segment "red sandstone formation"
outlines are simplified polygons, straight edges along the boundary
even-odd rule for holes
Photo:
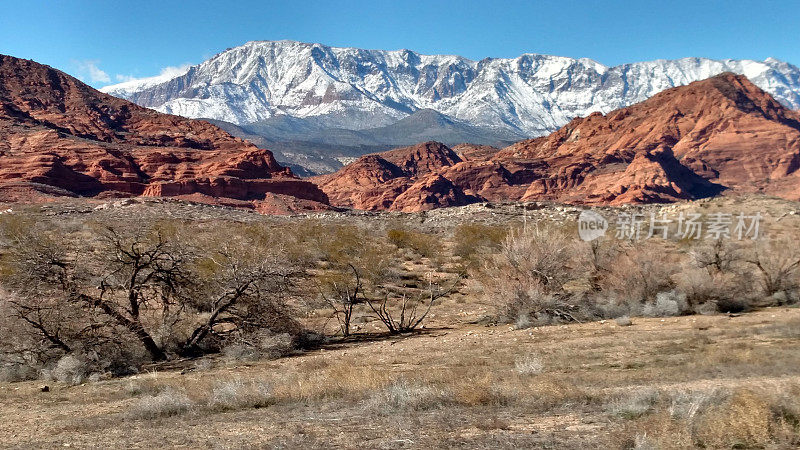
[[[716,195],[724,191],[765,193],[800,200],[798,169],[800,165],[800,114],[785,108],[742,76],[728,73],[662,92],[641,103],[603,115],[599,113],[575,120],[548,136],[520,142],[496,152],[489,148],[472,146],[459,148],[460,156],[442,144],[432,142],[363,157],[336,173],[314,179],[335,205],[374,210],[417,211],[478,201],[551,200],[573,203],[611,204],[665,202]]]
[[[298,179],[290,170],[279,165],[269,151],[237,138],[206,122],[162,114],[102,93],[59,71],[31,61],[0,55],[0,196],[7,196],[6,200],[19,201],[26,197],[20,193],[28,190],[34,199],[58,195],[85,196],[195,196],[213,202],[215,198],[240,200],[245,205],[268,212],[277,208],[265,207],[261,203],[274,204],[276,198],[287,197],[286,204],[298,209],[321,209],[328,203],[327,198],[314,184]]]

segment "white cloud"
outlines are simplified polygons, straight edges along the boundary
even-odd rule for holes
[[[162,69],[159,75],[160,76],[173,78],[184,74],[188,71],[191,66],[192,65],[187,63],[180,66],[169,66]]]
[[[136,78],[130,75],[115,74],[115,78],[117,82],[125,82],[132,81],[136,80]]]
[[[187,63],[179,66],[170,66],[162,68],[158,75],[149,77],[136,77],[132,75],[116,74],[115,76],[116,82],[123,83],[133,82],[137,84],[142,81],[152,83],[168,80],[185,74],[192,65]]]
[[[99,61],[95,60],[84,60],[82,61],[75,61],[74,63],[77,67],[77,75],[79,79],[87,80],[92,83],[107,83],[111,82],[111,77],[104,71],[98,67]]]

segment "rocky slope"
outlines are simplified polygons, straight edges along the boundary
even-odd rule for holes
[[[333,204],[358,208],[416,211],[480,201],[531,200],[554,200],[575,203],[613,204],[663,202],[712,196],[727,190],[739,192],[760,192],[792,199],[800,198],[798,171],[800,167],[800,114],[786,108],[743,76],[725,73],[714,77],[662,92],[641,103],[606,114],[596,113],[572,121],[549,136],[520,142],[497,152],[485,147],[462,147],[460,156],[445,146],[433,142],[379,154],[365,156],[336,173],[314,179],[329,196]]]
[[[288,132],[338,128],[361,130],[389,125],[421,109],[431,109],[459,122],[476,128],[503,132],[513,140],[549,133],[576,117],[598,111],[604,113],[642,101],[661,91],[728,71],[744,75],[787,107],[800,109],[800,68],[771,58],[762,61],[691,58],[634,63],[608,67],[594,61],[536,54],[526,54],[510,59],[487,58],[479,61],[448,55],[422,55],[409,50],[389,51],[333,47],[289,41],[257,41],[229,49],[167,81],[159,79],[106,87],[104,91],[160,111],[188,117],[217,119],[240,125],[266,123],[269,133],[281,133],[270,120],[283,116],[300,118]]]
[[[159,113],[97,91],[64,73],[31,61],[0,55],[0,196],[14,200],[26,200],[57,195],[88,196],[183,196],[206,202],[231,202],[268,211],[279,210],[289,202],[298,207],[325,207],[327,197],[311,183],[299,179],[275,161],[272,153],[233,136],[206,122]]]

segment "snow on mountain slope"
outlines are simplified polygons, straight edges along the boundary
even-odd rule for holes
[[[579,59],[527,53],[517,58],[474,61],[459,56],[418,54],[408,50],[389,51],[334,47],[290,41],[254,41],[225,51],[190,69],[185,74],[153,84],[113,85],[101,90],[159,111],[195,118],[211,118],[241,125],[256,123],[277,115],[284,115],[313,120],[317,127],[333,127],[357,130],[388,125],[420,109],[431,109],[474,126],[534,136],[552,131],[577,116],[585,116],[594,111],[606,112],[642,101],[663,90],[728,71],[744,75],[783,104],[794,109],[800,108],[800,68],[772,58],[763,61],[687,58],[676,60],[659,60],[608,67],[589,59]]]
[[[169,67],[162,69],[161,73],[155,76],[142,78],[136,78],[103,88],[103,92],[119,97],[124,98],[132,93],[144,90],[170,80],[174,78],[185,74],[190,69],[190,64],[177,67]]]

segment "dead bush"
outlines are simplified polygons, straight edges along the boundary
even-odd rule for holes
[[[739,269],[743,261],[743,257],[741,245],[730,240],[718,239],[710,243],[703,243],[696,246],[690,253],[690,255],[695,265],[713,275],[716,274],[733,272]]]
[[[755,297],[751,288],[754,282],[750,272],[746,270],[734,272],[724,272],[714,271],[710,272],[706,269],[693,268],[689,267],[675,275],[677,292],[685,293],[688,309],[692,312],[712,311],[716,309],[721,312],[739,312],[749,309]]]
[[[658,390],[651,388],[639,388],[628,392],[622,393],[606,404],[606,410],[610,413],[628,419],[633,419],[653,411],[659,399],[660,395]]]
[[[500,320],[509,323],[519,320],[546,323],[550,321],[567,321],[578,320],[575,316],[577,302],[573,303],[569,292],[565,291],[565,285],[574,278],[582,274],[585,261],[580,258],[576,243],[561,231],[553,228],[538,227],[527,230],[517,231],[509,234],[498,252],[490,257],[476,275],[477,280],[481,283],[486,299],[498,305]]]
[[[132,418],[139,419],[155,419],[178,415],[188,412],[195,408],[196,404],[183,392],[170,388],[166,388],[156,395],[142,397],[135,402],[128,411],[128,415]]]
[[[276,359],[290,354],[296,350],[295,338],[291,335],[287,333],[275,334],[267,330],[258,330],[228,340],[228,344],[223,349],[223,353],[228,359],[236,360]]]
[[[369,307],[385,327],[390,334],[396,334],[412,332],[422,325],[437,300],[450,294],[455,291],[461,281],[461,276],[457,276],[446,288],[437,283],[433,283],[433,278],[429,279],[427,292],[415,297],[404,295],[398,298],[385,293],[383,300],[375,300],[365,297],[366,302]]]
[[[207,407],[213,410],[234,410],[265,407],[272,403],[271,389],[268,383],[252,381],[248,382],[238,379],[216,383],[213,387],[207,401]]]
[[[76,385],[82,383],[88,375],[88,365],[86,359],[78,355],[68,354],[61,358],[49,372],[49,375],[53,380],[68,384]]]
[[[800,251],[795,242],[784,239],[776,239],[759,242],[748,253],[746,260],[755,268],[756,276],[762,289],[762,293],[765,299],[785,299],[785,303],[792,303],[798,300],[800,288]],[[774,294],[781,294],[776,298]]]
[[[667,317],[680,315],[689,312],[689,309],[685,294],[674,290],[667,292],[661,292],[657,294],[655,300],[645,303],[641,312],[646,316],[659,317]]]
[[[617,317],[615,320],[615,324],[616,322],[617,326],[624,327],[633,325],[632,321],[629,316],[625,315],[626,316]]]
[[[658,294],[671,291],[676,287],[672,276],[682,264],[665,256],[663,251],[657,244],[643,243],[634,243],[624,248],[614,260],[607,274],[599,282],[600,289],[607,293],[613,293],[617,298],[631,302],[632,308],[636,309],[636,305],[643,305],[649,302],[655,302]]]
[[[521,375],[536,375],[541,373],[544,369],[544,365],[540,357],[535,355],[526,355],[515,359],[514,367],[516,372]]]
[[[402,410],[419,411],[437,408],[452,403],[452,398],[445,390],[434,386],[405,380],[398,380],[381,389],[370,396],[366,401],[367,407],[381,415],[391,415]]]

